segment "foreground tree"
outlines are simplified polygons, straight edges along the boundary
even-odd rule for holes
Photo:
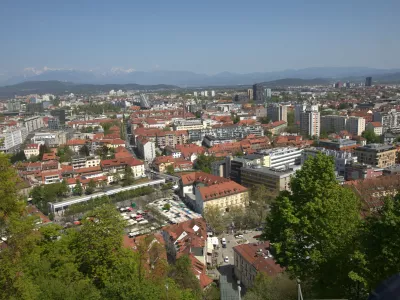
[[[85,193],[88,195],[93,194],[96,188],[96,184],[92,178],[89,182],[87,187],[86,188]]]
[[[279,275],[275,277],[270,277],[262,273],[258,273],[254,281],[253,285],[250,289],[245,295],[244,300],[286,300],[297,299],[297,284],[295,280],[290,279],[289,275],[284,273]]]
[[[275,257],[280,264],[286,267],[290,273],[303,281],[310,281],[316,295],[327,297],[342,297],[348,295],[356,284],[349,278],[351,255],[354,251],[354,240],[357,236],[360,220],[360,206],[359,201],[352,191],[339,185],[336,180],[334,170],[334,163],[332,158],[319,153],[316,157],[308,159],[302,167],[291,180],[291,192],[287,191],[281,192],[272,206],[271,212],[267,218],[267,225],[263,234],[263,239],[270,240],[275,250]]]
[[[124,174],[123,185],[124,186],[128,186],[133,184],[134,182],[134,178],[132,169],[128,164],[125,168]]]

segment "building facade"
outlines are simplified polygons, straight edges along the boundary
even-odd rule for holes
[[[381,168],[389,167],[396,164],[396,158],[397,152],[396,148],[391,145],[375,144],[368,144],[364,146],[356,148],[353,153],[358,157],[358,162],[363,163]]]
[[[283,105],[271,104],[273,105],[268,105],[267,110],[267,117],[268,117],[270,121],[274,122],[279,121],[283,121],[287,122],[287,106]]]
[[[300,118],[300,130],[301,134],[307,135],[312,137],[314,136],[319,137],[320,133],[320,114],[318,111],[306,110],[307,111],[301,113]]]

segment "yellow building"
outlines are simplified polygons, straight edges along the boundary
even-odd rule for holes
[[[357,156],[358,162],[363,163],[382,168],[391,167],[389,166],[395,165],[396,161],[396,152],[397,152],[396,148],[391,145],[375,144],[368,144],[362,147],[359,147],[354,150],[354,154]]]

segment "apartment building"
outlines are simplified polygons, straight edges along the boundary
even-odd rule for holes
[[[391,109],[390,111],[382,112],[374,112],[373,117],[373,121],[376,122],[380,122],[382,125],[383,134],[389,130],[395,133],[400,132],[400,112],[396,111],[396,109]]]
[[[321,116],[321,130],[329,133],[332,132],[339,132],[343,130],[347,130],[352,135],[360,136],[365,129],[365,119],[361,117],[353,116],[328,115],[326,116]]]
[[[328,156],[333,157],[335,164],[335,170],[339,176],[345,176],[346,165],[349,164],[357,163],[357,156],[350,152],[333,150],[323,148],[319,147],[312,147],[304,149],[301,158],[301,165],[310,157],[315,157],[319,153],[321,153]]]
[[[40,144],[29,144],[25,147],[24,152],[25,156],[28,160],[29,159],[33,156],[38,156],[40,151]]]
[[[369,165],[359,163],[351,162],[350,163],[345,165],[345,172],[344,176],[346,181],[358,180],[375,178],[383,175],[383,169]]]
[[[267,115],[268,119],[272,121],[272,122],[283,121],[287,122],[287,106],[284,105],[272,104],[267,106]]]
[[[246,187],[252,187],[260,184],[266,186],[270,192],[277,194],[281,191],[286,190],[290,190],[289,184],[290,182],[290,178],[294,175],[295,171],[294,169],[285,169],[287,170],[279,169],[275,169],[259,166],[253,166],[249,167],[243,167],[241,170],[241,184]]]
[[[147,162],[149,162],[153,161],[156,156],[156,154],[155,150],[156,146],[155,142],[148,139],[144,137],[141,136],[137,138],[137,148],[140,156]]]
[[[356,148],[353,153],[358,157],[358,162],[363,163],[382,168],[390,167],[396,163],[396,159],[397,151],[395,147],[391,145],[377,144],[368,144],[364,146]]]
[[[269,240],[264,242],[243,244],[233,247],[234,253],[234,273],[236,278],[247,288],[251,288],[257,275],[261,272],[262,273],[269,277],[273,277],[285,271],[274,259],[271,253]]]
[[[157,133],[156,138],[156,142],[158,147],[162,149],[168,146],[175,148],[177,144],[178,145],[182,145],[187,143],[189,139],[188,131],[184,130],[180,130],[182,131],[161,131]]]
[[[101,163],[100,157],[94,156],[90,156],[88,157],[76,157],[72,158],[71,164],[74,170],[76,169],[85,168],[96,167],[100,166],[100,161]]]
[[[4,153],[10,153],[17,152],[26,139],[28,135],[28,131],[26,128],[22,127],[23,128],[12,129],[8,129],[0,133],[0,151]]]
[[[24,119],[24,126],[27,128],[28,132],[31,132],[39,129],[44,127],[44,125],[43,118],[39,116],[36,116],[32,117]]]
[[[347,120],[346,128],[349,133],[357,136],[361,136],[362,132],[365,131],[366,121],[364,118],[360,117],[350,116],[352,117],[348,117]]]
[[[134,178],[139,178],[146,174],[145,173],[144,163],[141,161],[132,157],[130,158],[125,158],[115,159],[103,160],[99,163],[101,167],[104,172],[112,173],[111,174],[122,172],[124,171],[126,166],[130,166],[131,167]]]
[[[261,165],[265,167],[277,169],[286,169],[291,166],[296,165],[301,165],[301,158],[303,150],[299,148],[295,147],[278,147],[280,148],[267,149],[258,151],[257,153],[263,155],[262,163]]]
[[[300,116],[300,130],[301,134],[311,136],[311,137],[315,136],[319,137],[320,133],[320,113],[317,111],[309,110],[305,110],[307,111],[301,113]]]

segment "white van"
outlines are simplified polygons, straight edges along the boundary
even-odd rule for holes
[[[226,248],[226,238],[222,238],[221,241],[222,247],[225,248]]]

